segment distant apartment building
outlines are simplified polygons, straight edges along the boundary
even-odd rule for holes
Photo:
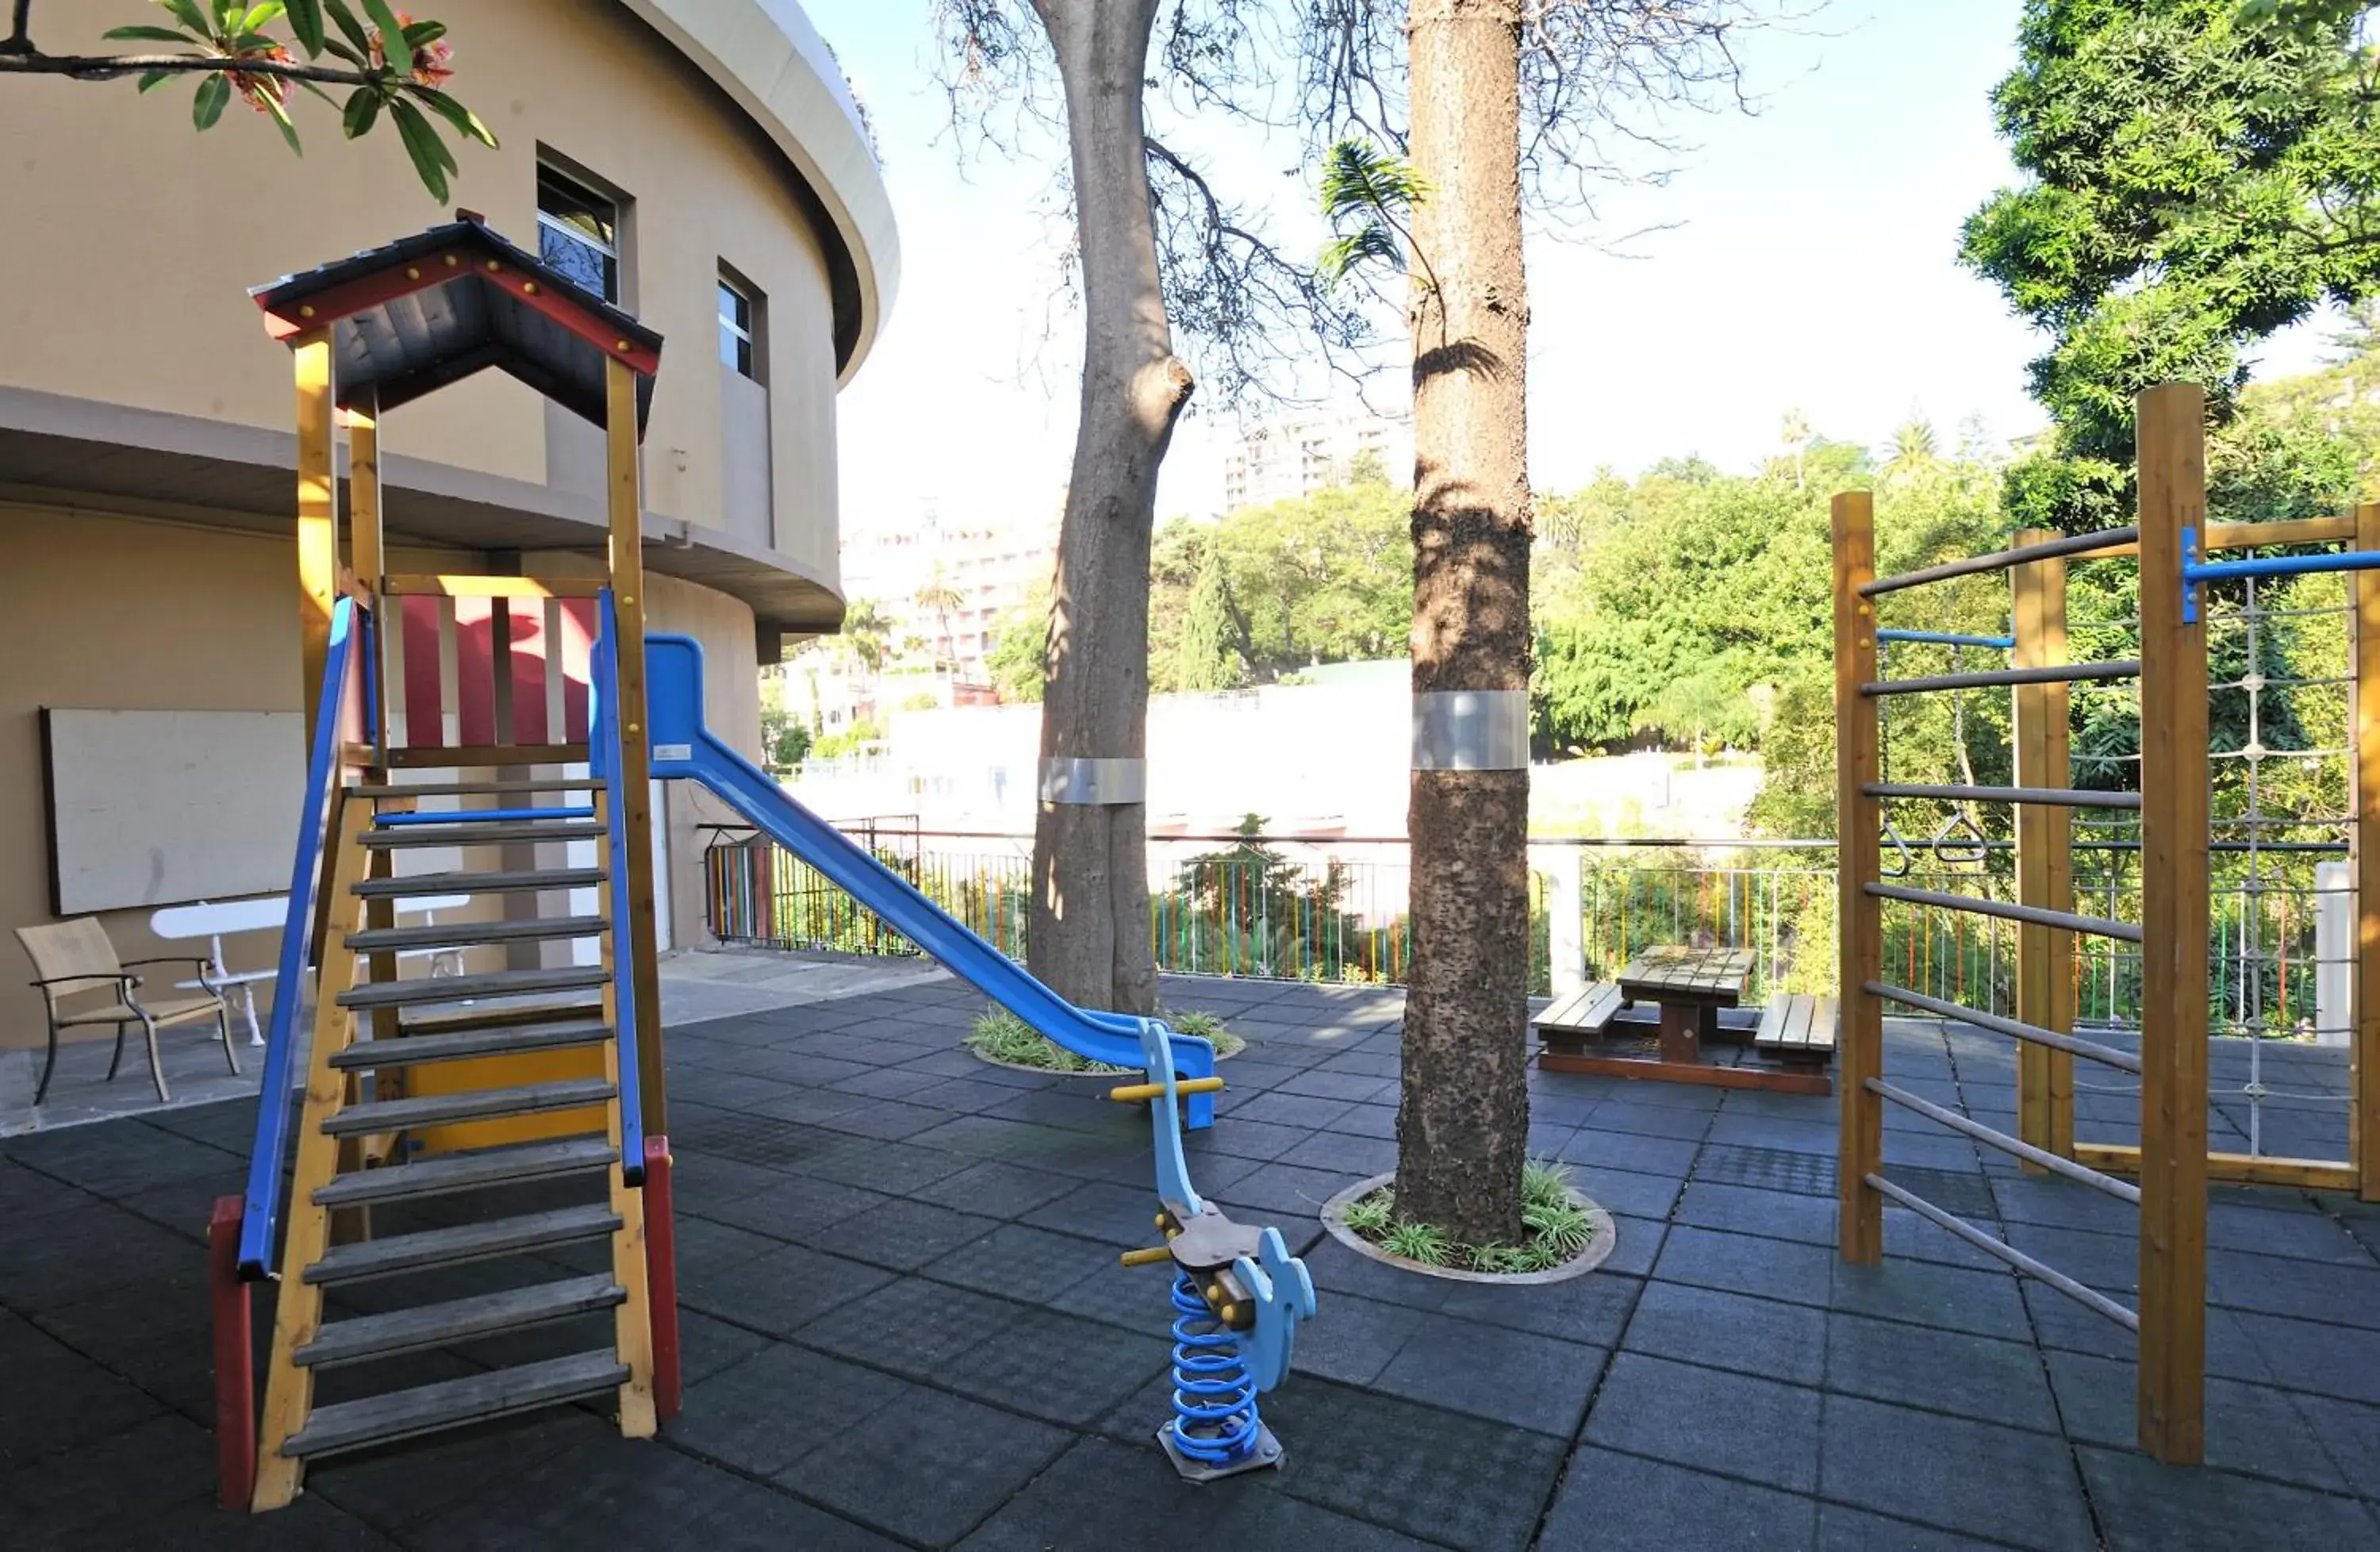
[[[960,682],[981,682],[1002,618],[1049,580],[1054,562],[1061,515],[1054,502],[1047,519],[1016,523],[963,523],[929,515],[914,526],[878,525],[846,537],[841,560],[847,598],[875,602],[891,624],[888,646],[895,658],[905,654],[947,667]]]
[[[1236,450],[1225,455],[1224,503],[1226,511],[1300,498],[1345,480],[1358,455],[1367,453],[1377,455],[1389,479],[1402,485],[1411,479],[1412,439],[1410,421],[1350,409],[1293,414],[1266,421],[1245,432]]]

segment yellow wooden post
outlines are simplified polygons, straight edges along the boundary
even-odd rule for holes
[[[2353,843],[2357,929],[2352,998],[2350,1158],[2362,1201],[2380,1202],[2380,571],[2351,573],[2355,607],[2355,825]],[[2353,548],[2366,552],[2380,549],[2380,503],[2365,503],[2356,509]]]
[[[347,416],[350,564],[358,583],[370,600],[374,625],[369,670],[378,686],[371,724],[366,731],[372,743],[376,762],[385,758],[389,682],[382,671],[386,659],[384,640],[396,624],[380,607],[386,566],[376,397],[364,406],[348,409]]]
[[[610,522],[608,560],[618,626],[615,659],[622,750],[619,777],[629,876],[629,921],[614,928],[625,930],[634,994],[642,1120],[649,1136],[666,1132],[666,1080],[662,1050],[657,964],[656,900],[646,693],[645,624],[637,394],[638,375],[629,365],[614,357],[607,362],[607,489]]]
[[[2208,835],[2207,670],[2204,620],[2183,619],[2183,530],[2204,528],[2204,394],[2196,384],[2168,382],[2138,398],[2143,819],[2143,1047],[2138,1426],[2140,1448],[2167,1463],[2196,1463],[2204,1454],[2204,1409],[2208,1023]]]
[[[658,1416],[654,1391],[652,1322],[643,1192],[625,1185],[624,1157],[607,1171],[609,1200],[623,1227],[612,1236],[613,1276],[627,1295],[614,1313],[614,1348],[631,1371],[616,1392],[619,1425],[625,1437],[649,1437],[657,1431]],[[600,940],[602,965],[612,976],[601,991],[604,1018],[617,1032],[619,1016],[616,983],[624,925],[614,921]],[[616,1092],[620,1079],[620,1045],[617,1037],[603,1046],[604,1075],[613,1086],[616,1097],[604,1108],[608,1140],[616,1155],[624,1146],[624,1125]],[[608,795],[599,790],[593,803],[599,820],[608,820]]]
[[[302,704],[308,748],[311,747],[328,652],[331,614],[339,585],[337,485],[334,460],[334,371],[331,331],[316,329],[296,336],[293,345],[296,388],[298,542]]]
[[[2014,666],[2023,669],[2067,662],[2067,562],[2060,556],[2019,566],[2011,572]],[[2015,746],[2018,783],[2025,786],[2061,787],[2071,785],[2068,685],[2059,683],[2021,685],[2015,689]],[[2015,815],[2019,900],[2027,906],[2071,911],[2071,812],[2043,805],[2020,805]],[[2070,1034],[2073,1017],[2072,934],[2026,923],[2018,928],[2017,1015],[2021,1021]],[[2073,1151],[2073,1059],[2070,1054],[2027,1043],[2019,1049],[2019,1134],[2023,1141],[2066,1158]],[[2051,530],[2027,529],[2019,535],[2020,545],[2057,538]],[[2028,1162],[2025,1172],[2046,1172]]]
[[[303,1462],[284,1453],[283,1445],[304,1425],[312,1405],[312,1369],[295,1363],[295,1353],[319,1335],[323,1305],[323,1288],[304,1279],[304,1271],[321,1258],[329,1242],[329,1212],[313,1204],[312,1194],[338,1173],[340,1145],[322,1126],[346,1105],[350,1078],[330,1063],[352,1041],[353,1021],[337,999],[353,986],[356,956],[339,947],[342,935],[358,925],[353,886],[364,874],[363,833],[371,826],[372,804],[334,792],[328,832],[332,848],[324,888],[333,906],[320,941],[324,945],[315,998],[314,1024],[287,1209],[258,1460],[250,1508],[259,1512],[284,1507],[297,1496]]]
[[[1880,780],[1877,706],[1860,687],[1876,677],[1875,605],[1858,591],[1875,576],[1872,496],[1865,491],[1837,494],[1832,504],[1838,766],[1840,1020],[1838,1057],[1840,1106],[1839,1157],[1839,1253],[1847,1263],[1873,1265],[1883,1255],[1882,1197],[1866,1180],[1882,1170],[1882,1100],[1865,1084],[1882,1073],[1882,1002],[1865,987],[1881,976],[1882,948],[1879,903],[1865,889],[1878,879],[1879,818],[1877,800],[1866,794],[1865,785]]]

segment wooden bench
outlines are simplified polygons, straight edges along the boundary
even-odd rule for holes
[[[1601,1035],[1628,1001],[1615,983],[1598,982],[1558,999],[1531,1021],[1542,1045],[1556,1051],[1575,1054],[1583,1052],[1589,1038]]]
[[[1769,1000],[1753,1041],[1756,1050],[1821,1061],[1830,1059],[1835,1049],[1838,1016],[1835,998],[1787,993]]]

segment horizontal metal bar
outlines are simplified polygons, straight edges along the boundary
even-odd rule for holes
[[[2006,649],[2014,648],[2015,638],[2012,635],[1988,637],[1914,629],[1881,628],[1876,632],[1877,641],[1884,642],[1925,644]]]
[[[1967,895],[1911,889],[1876,883],[1864,885],[1865,894],[1877,898],[1964,912],[2137,943],[2143,941],[2143,928],[2139,925],[2030,906],[2001,903]]]
[[[1868,682],[1862,684],[1862,694],[1870,697],[1935,691],[2052,683],[2071,683],[2137,678],[2142,665],[2137,659],[2113,661],[1998,670]]]
[[[2137,1206],[2141,1198],[2140,1188],[1979,1123],[1970,1118],[1876,1078],[1868,1078],[1864,1086],[1881,1097],[1973,1139],[2059,1175],[2091,1186]]]
[[[2380,569],[2380,552],[2350,551],[2313,555],[2263,557],[2234,561],[2186,563],[2182,568],[2184,583]]]
[[[2056,806],[2139,810],[2143,806],[2142,794],[2133,793],[2063,788],[1878,782],[1863,784],[1864,795],[1881,798],[1916,798],[2023,804]]]
[[[1863,984],[1864,991],[1881,998],[2026,1041],[2058,1049],[2137,1074],[2144,1071],[2140,1057],[2116,1048],[1935,998],[1889,983],[1871,981]]]
[[[2139,1330],[2138,1314],[1916,1195],[1876,1173],[1865,1174],[1864,1182],[1883,1195],[1987,1254],[2052,1287],[2131,1330]]]
[[[1868,582],[1859,589],[1861,596],[1872,598],[1891,591],[1960,576],[2008,569],[2020,564],[2063,556],[2090,553],[2138,543],[2139,530],[2135,526],[2074,536],[1967,558]]]

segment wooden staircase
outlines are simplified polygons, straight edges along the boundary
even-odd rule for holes
[[[252,1502],[260,1511],[289,1503],[312,1460],[542,1407],[611,1396],[623,1435],[649,1437],[657,1427],[640,1159],[625,1158],[616,967],[628,963],[610,913],[560,908],[492,920],[395,928],[395,903],[407,896],[538,894],[540,905],[608,882],[608,866],[537,866],[538,847],[603,842],[611,817],[601,781],[523,779],[348,786],[331,799],[324,851],[321,952]],[[532,1352],[608,1314],[608,1340],[589,1336],[585,1348],[419,1383],[425,1358],[536,1328]],[[601,962],[398,977],[399,955],[427,949],[535,959],[542,943],[597,940]],[[398,876],[396,855],[431,846],[497,866]],[[480,1146],[451,1146],[492,1124],[529,1134]],[[493,806],[427,815],[416,807],[425,795]],[[335,1369],[343,1400],[316,1401],[317,1376]],[[608,1270],[589,1271],[589,1245],[608,1243]],[[485,1264],[441,1291],[439,1273],[471,1263]],[[568,806],[537,802],[569,793]]]

